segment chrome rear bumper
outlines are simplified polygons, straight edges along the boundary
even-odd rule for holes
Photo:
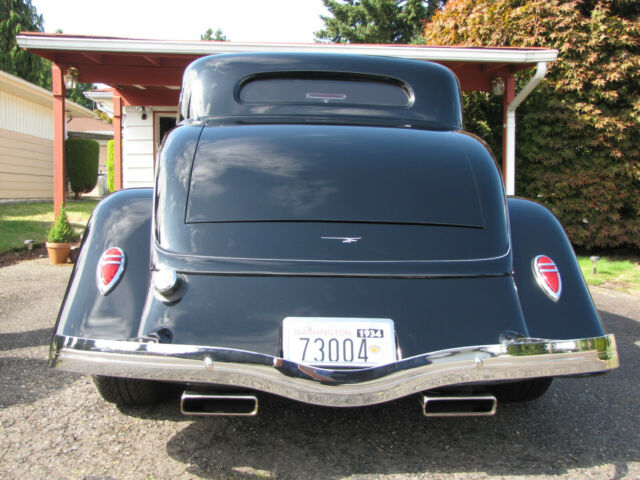
[[[258,353],[211,347],[92,339],[55,335],[52,346],[50,366],[66,370],[97,375],[236,386],[274,394],[310,404],[341,407],[351,407],[377,404],[436,388],[479,382],[491,382],[539,377],[575,375],[608,371],[618,367],[619,363],[614,335],[572,340],[551,340],[535,339],[495,345],[464,347],[433,352],[376,367],[357,370],[335,370],[313,367]]]

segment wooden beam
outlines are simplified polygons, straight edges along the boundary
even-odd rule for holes
[[[147,55],[143,55],[142,58],[143,58],[151,64],[157,67],[160,67],[161,65],[161,61],[160,59],[156,59],[152,57]]]
[[[114,93],[113,100],[113,118],[114,140],[114,190],[119,190],[123,188],[122,167],[122,98],[118,95]]]
[[[177,106],[179,101],[179,96],[180,92],[177,90],[171,90],[164,88],[160,89],[134,90],[130,88],[119,88],[116,93],[121,96],[124,105],[129,106]]]
[[[186,66],[186,61],[184,67],[146,67],[132,66],[110,67],[107,65],[98,65],[86,64],[78,66],[79,72],[79,81],[85,83],[100,83],[126,85],[162,86],[171,85],[180,85],[182,80],[183,73]]]
[[[53,62],[51,67],[52,77],[53,109],[54,135],[53,144],[53,164],[54,216],[57,218],[61,205],[64,203],[66,178],[65,161],[65,87],[62,68]]]
[[[99,65],[102,64],[103,60],[103,56],[99,54],[95,54],[84,52],[82,52],[82,56],[88,59],[92,62]]]

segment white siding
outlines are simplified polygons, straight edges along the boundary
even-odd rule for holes
[[[35,103],[0,90],[0,129],[2,129],[49,140],[53,140],[53,104],[49,107]]]
[[[154,151],[153,144],[153,116],[151,112],[147,113],[147,119],[142,121],[141,114],[136,107],[124,107],[123,134],[123,186],[124,188],[153,186],[154,175],[153,166],[154,165],[153,158]]]
[[[152,187],[154,180],[154,138],[153,109],[147,108],[147,118],[143,121],[138,107],[124,107],[123,116],[123,188],[138,187]],[[175,107],[157,107],[157,111],[168,111],[175,110]]]
[[[44,139],[0,128],[0,199],[45,198],[53,198],[53,165],[52,158],[53,144],[52,140]]]

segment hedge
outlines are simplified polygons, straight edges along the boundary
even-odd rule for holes
[[[111,192],[115,191],[114,184],[114,140],[109,140],[107,146],[107,158],[106,162],[107,172],[107,181],[108,191]]]
[[[87,193],[94,189],[97,182],[98,172],[99,144],[95,140],[80,138],[68,138],[65,143],[66,166],[67,174],[72,192],[78,197],[82,193]]]

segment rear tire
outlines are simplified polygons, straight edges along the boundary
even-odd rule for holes
[[[160,382],[144,380],[103,376],[93,376],[93,380],[100,395],[107,401],[120,406],[140,406],[153,405],[159,403],[165,398],[167,391],[166,385]]]
[[[496,397],[499,402],[524,402],[537,399],[543,395],[548,389],[552,382],[552,377],[545,377],[541,378],[535,378],[518,382],[498,384],[490,387],[491,393]]]

